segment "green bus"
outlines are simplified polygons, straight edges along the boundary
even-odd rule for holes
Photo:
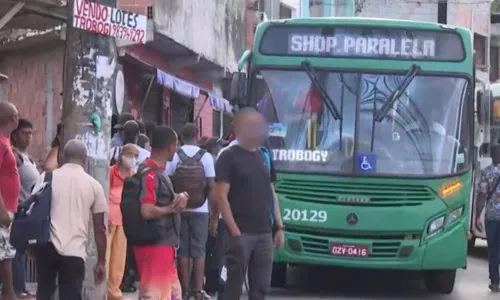
[[[239,72],[232,75],[231,102],[238,107],[253,106],[262,112],[269,124],[269,148],[279,177],[275,185],[285,226],[286,245],[275,253],[272,284],[280,287],[286,283],[286,270],[289,265],[313,265],[359,268],[422,271],[427,288],[434,293],[452,293],[457,269],[467,267],[467,235],[469,228],[470,197],[473,179],[475,106],[484,107],[480,97],[476,101],[472,35],[469,30],[435,23],[382,19],[356,18],[298,18],[261,23],[257,26],[253,49],[245,52],[239,62]]]

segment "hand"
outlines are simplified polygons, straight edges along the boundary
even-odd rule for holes
[[[281,248],[284,244],[285,240],[284,235],[284,231],[280,229],[276,231],[274,238],[274,245],[277,249]]]
[[[209,233],[212,237],[216,237],[217,233],[218,225],[218,221],[211,221],[209,227]]]
[[[185,208],[186,207],[189,197],[186,192],[178,194],[177,194],[173,202],[172,209],[177,213],[178,213],[182,212]]]
[[[1,225],[7,228],[11,225],[12,220],[7,212],[6,211],[0,215],[0,225]]]
[[[484,224],[480,217],[478,219],[477,217],[476,223],[476,227],[481,231],[483,231],[484,227]]]
[[[94,270],[94,275],[95,283],[98,284],[102,283],[105,279],[106,273],[106,271],[104,263],[100,263],[98,262],[95,267]]]

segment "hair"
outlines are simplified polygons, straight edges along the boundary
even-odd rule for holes
[[[255,108],[251,107],[245,107],[241,109],[240,109],[236,115],[234,117],[233,122],[235,126],[241,122],[241,120],[249,114],[258,113],[258,112]]]
[[[136,121],[139,127],[139,132],[142,134],[146,134],[146,130],[145,123],[142,121],[138,120]]]
[[[137,139],[140,133],[139,128],[139,127],[136,121],[130,120],[124,124],[123,129],[123,144],[127,144],[130,143],[135,144],[137,143]]]
[[[81,141],[80,140],[72,139],[67,142],[63,150],[62,155],[64,163],[78,161],[84,162],[87,156],[87,152],[85,144]]]
[[[146,134],[149,138],[151,138],[153,130],[155,129],[156,125],[154,123],[150,122],[146,122],[145,124]]]
[[[15,107],[12,103],[5,101],[0,101],[0,127],[1,127],[5,126],[10,123],[10,119],[14,116],[15,111]]]
[[[196,125],[192,123],[187,123],[182,127],[180,135],[184,143],[193,141],[197,138],[199,133],[198,129]]]
[[[209,137],[205,136],[201,137],[198,141],[198,145],[202,148],[203,148],[203,146],[209,139]]]
[[[177,135],[174,130],[165,126],[156,126],[153,131],[151,140],[150,145],[153,151],[154,150],[163,150],[172,145],[172,143],[176,142],[177,138]]]
[[[20,118],[18,123],[18,127],[15,129],[13,133],[15,133],[20,130],[28,128],[28,129],[32,129],[33,128],[33,124],[29,121],[27,119],[21,118]]]
[[[146,143],[149,143],[149,139],[147,135],[140,133],[137,142],[137,146],[138,146],[142,148],[146,148]]]
[[[208,152],[212,154],[216,153],[219,149],[220,147],[219,138],[215,137],[210,137],[212,138],[207,138],[207,139],[200,147],[204,149]]]

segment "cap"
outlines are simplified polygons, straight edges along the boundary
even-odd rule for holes
[[[114,129],[122,129],[124,125],[127,121],[135,120],[134,116],[132,114],[128,113],[123,113],[118,117],[118,121],[117,123],[114,127]]]

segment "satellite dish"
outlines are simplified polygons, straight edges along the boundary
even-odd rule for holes
[[[118,69],[115,76],[115,99],[114,103],[115,103],[116,112],[117,112],[119,116],[122,112],[124,107],[125,91],[124,81],[124,77],[123,73],[121,69]]]

